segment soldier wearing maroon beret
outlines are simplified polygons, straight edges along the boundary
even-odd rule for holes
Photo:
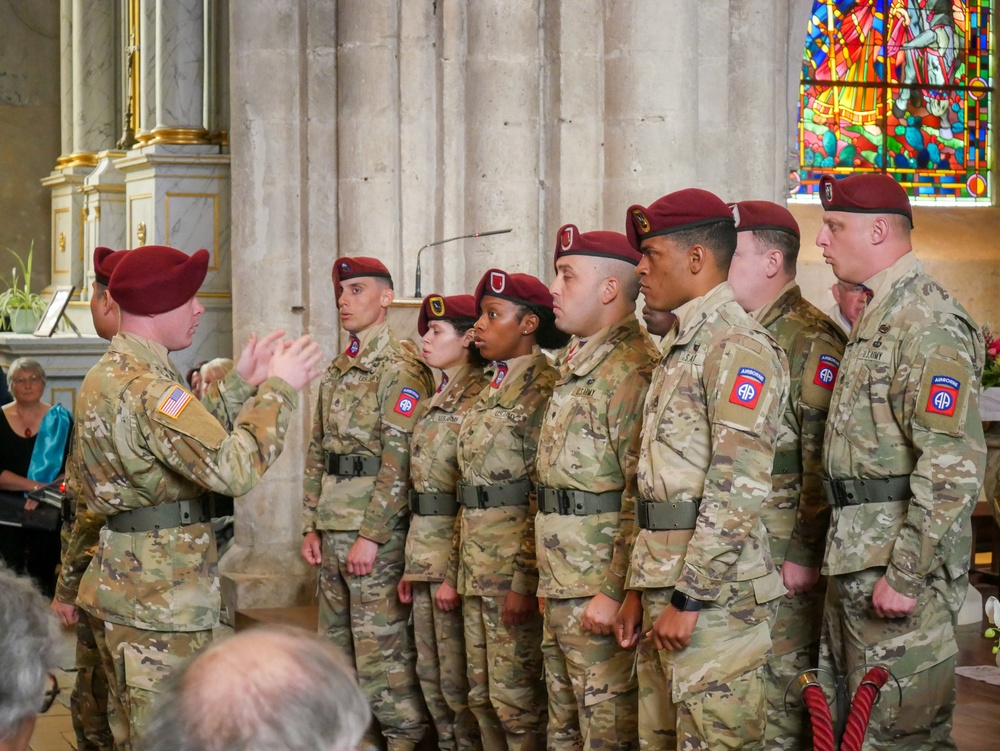
[[[630,652],[620,649],[612,631],[624,593],[624,572],[628,563],[626,538],[635,518],[635,465],[645,396],[659,353],[635,317],[639,278],[634,271],[642,256],[622,233],[605,231],[581,232],[577,226],[568,223],[557,232],[554,253],[555,279],[550,286],[558,328],[573,337],[543,420],[536,462],[539,478],[536,530],[539,576],[538,596],[546,601],[542,647],[549,698],[548,749],[638,748],[637,686]]]
[[[985,354],[981,329],[954,297],[926,273],[911,248],[912,215],[906,191],[888,175],[857,174],[838,180],[828,175],[820,179],[820,195],[824,206],[823,223],[816,241],[839,281],[864,286],[869,301],[852,329],[831,402],[823,452],[826,489],[832,510],[823,571],[829,575],[819,665],[841,676],[866,663],[883,663],[900,683],[903,703],[883,702],[875,707],[865,743],[873,749],[955,749],[951,733],[954,704],[955,616],[965,597],[971,548],[970,517],[983,483],[985,447],[977,400]],[[853,692],[862,679],[863,671],[851,672],[848,689]]]
[[[634,205],[627,210],[626,227],[632,246],[643,254],[637,269],[648,306],[674,312],[678,321],[663,341],[663,357],[656,369],[646,398],[637,470],[638,501],[625,598],[616,622],[616,635],[623,648],[638,645],[639,737],[644,746],[662,747],[676,736],[676,748],[762,748],[766,715],[762,671],[771,646],[769,629],[779,597],[786,593],[770,556],[760,510],[770,491],[777,431],[788,387],[785,357],[770,335],[739,306],[726,279],[737,242],[734,215],[718,197],[704,190],[688,189],[666,195],[649,206]]]
[[[844,336],[829,318],[803,298],[795,279],[799,240],[799,227],[787,208],[768,201],[743,201],[731,205],[739,239],[728,276],[736,301],[775,338],[786,354],[790,375],[790,389],[784,407],[772,475],[772,493],[764,503],[760,516],[768,533],[772,556],[790,596],[779,600],[777,617],[771,631],[774,650],[764,670],[768,709],[765,743],[766,748],[798,749],[808,745],[808,719],[797,692],[785,696],[786,689],[799,673],[817,663],[824,586],[818,585],[830,510],[822,486],[822,447],[828,409],[844,349]]]
[[[146,246],[124,253],[111,273],[108,288],[121,309],[120,326],[107,352],[85,377],[77,402],[77,432],[82,454],[82,493],[91,512],[107,517],[97,550],[79,585],[77,604],[88,614],[109,681],[109,718],[116,748],[128,749],[151,717],[153,697],[178,664],[208,643],[218,622],[220,603],[215,540],[210,524],[212,509],[206,493],[238,496],[247,493],[282,452],[285,434],[301,388],[318,375],[319,350],[306,336],[285,346],[278,331],[258,341],[254,334],[234,370],[202,404],[186,388],[168,353],[189,347],[203,309],[196,296],[207,269],[207,250],[190,255],[166,246]],[[109,254],[99,252],[97,274],[107,270]]]
[[[397,586],[404,572],[406,532],[409,521],[410,443],[414,426],[425,412],[433,386],[432,376],[411,345],[400,342],[391,332],[385,316],[394,296],[391,272],[376,258],[359,256],[336,258],[331,272],[341,325],[349,334],[346,349],[332,360],[321,379],[305,466],[302,557],[312,565],[319,565],[319,631],[350,656],[356,668],[360,685],[369,701],[390,751],[414,748],[426,732],[427,722],[415,669],[415,647],[408,623],[411,608],[399,599]],[[369,733],[368,745],[378,747],[383,740]]]
[[[479,318],[475,326],[475,343],[484,357],[492,362],[492,380],[462,422],[458,443],[460,523],[460,539],[455,558],[458,591],[462,594],[470,691],[469,705],[478,722],[484,748],[539,749],[545,746],[546,695],[540,646],[543,629],[536,599],[537,580],[534,529],[536,470],[535,462],[542,416],[557,376],[540,347],[559,349],[569,338],[555,327],[551,295],[543,282],[531,275],[491,269],[484,274],[475,292]]]
[[[61,535],[62,548],[60,575],[51,607],[65,626],[75,625],[77,639],[76,654],[76,676],[70,705],[78,748],[106,748],[114,744],[107,714],[107,680],[89,617],[80,618],[76,605],[80,579],[90,562],[98,544],[100,530],[104,525],[104,517],[88,510],[82,488],[82,451],[76,434],[66,467],[66,494],[76,513],[64,513]],[[107,289],[112,272],[128,251],[98,246],[93,253],[94,275],[90,298],[90,308],[96,333],[109,342],[118,331],[120,311]]]

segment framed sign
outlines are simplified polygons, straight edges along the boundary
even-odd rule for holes
[[[40,337],[51,337],[68,303],[75,288],[73,285],[55,287],[52,297],[33,334]]]

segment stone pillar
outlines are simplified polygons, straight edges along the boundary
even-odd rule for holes
[[[139,19],[139,50],[138,54],[139,76],[138,117],[136,135],[140,143],[148,142],[152,137],[151,133],[156,123],[156,108],[157,86],[156,64],[157,56],[156,48],[157,10],[157,0],[140,0]]]
[[[103,0],[74,0],[72,24],[72,76],[74,93],[72,112],[73,135],[72,140],[73,155],[80,162],[87,161],[91,167],[96,163],[96,153],[113,145],[117,136],[115,132],[115,59],[116,55],[114,5]]]
[[[73,146],[73,39],[72,31],[73,7],[73,0],[61,0],[60,5],[60,78],[61,100],[60,118],[61,130],[60,139],[62,155],[68,155],[72,152]]]
[[[466,7],[467,35],[465,134],[466,149],[465,196],[467,232],[513,227],[510,234],[465,243],[466,287],[471,290],[486,269],[495,265],[506,269],[548,276],[540,212],[540,194],[544,178],[540,156],[540,98],[541,56],[539,38],[539,3],[535,0],[480,0]]]
[[[150,143],[198,144],[207,142],[204,108],[205,76],[205,0],[159,0],[156,4],[156,123]]]
[[[339,254],[376,256],[385,262],[401,290],[405,280],[401,279],[400,196],[400,103],[399,36],[400,0],[372,3],[365,0],[341,0],[337,4],[337,34],[338,174]]]
[[[337,350],[337,321],[329,275],[337,245],[337,111],[336,0],[314,0],[308,3],[275,3],[270,0],[242,0],[230,9],[230,45],[232,52],[232,109],[242,114],[232,122],[234,245],[239,248],[239,262],[234,265],[233,298],[236,349],[242,345],[252,331],[264,332],[281,327],[292,337],[308,331],[321,343],[328,358]],[[284,453],[249,495],[236,500],[236,540],[220,564],[223,600],[230,613],[236,608],[275,607],[306,603],[314,597],[316,573],[300,557],[301,531],[302,465],[314,398],[305,392],[286,437]],[[366,217],[368,242],[374,242],[372,211]],[[392,223],[396,219],[378,207],[377,215]]]
[[[124,175],[114,165],[114,160],[124,156],[123,152],[105,151],[99,153],[97,166],[86,178],[81,189],[84,199],[83,279],[80,299],[90,299],[93,279],[93,250],[101,246],[119,249],[126,247],[125,187]],[[82,329],[92,330],[92,321],[88,310],[85,315],[73,316],[75,324]]]

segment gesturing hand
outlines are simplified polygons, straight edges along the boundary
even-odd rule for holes
[[[252,333],[248,342],[241,353],[236,365],[236,370],[244,380],[254,386],[260,385],[268,375],[268,369],[270,361],[276,349],[282,346],[281,339],[285,333],[282,329],[270,333],[259,341],[256,333]]]
[[[298,391],[306,385],[321,374],[322,370],[317,367],[323,356],[318,345],[306,335],[292,342],[276,348],[271,357],[267,370],[267,377],[280,377]]]

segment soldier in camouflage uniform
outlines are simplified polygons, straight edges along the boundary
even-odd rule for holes
[[[971,513],[981,491],[986,452],[977,402],[985,348],[979,327],[953,297],[924,272],[911,246],[912,215],[907,194],[889,175],[856,175],[838,181],[824,175],[819,186],[825,213],[817,243],[840,281],[865,285],[872,297],[850,335],[831,405],[823,454],[827,491],[833,508],[823,568],[830,578],[824,618],[820,665],[841,675],[866,664],[884,663],[902,686],[901,707],[892,680],[872,714],[864,749],[955,749],[950,730],[955,699],[956,615],[966,596],[971,553]],[[856,690],[864,671],[851,673],[850,690]]]
[[[60,574],[51,608],[66,627],[74,624],[77,638],[75,665],[77,672],[71,697],[71,716],[77,740],[77,751],[104,751],[112,748],[113,738],[108,720],[107,699],[108,690],[107,676],[102,665],[90,617],[80,618],[76,604],[80,580],[96,550],[104,517],[88,511],[82,487],[81,452],[78,431],[74,436],[73,447],[67,462],[66,481],[66,496],[61,533],[62,550]],[[109,342],[118,331],[120,311],[107,289],[111,274],[128,251],[116,251],[99,246],[94,252],[94,276],[90,301],[90,308],[96,333]]]
[[[536,600],[537,576],[534,537],[535,493],[535,457],[544,410],[558,375],[539,347],[560,348],[569,339],[555,328],[551,294],[536,277],[491,269],[483,276],[475,295],[480,316],[475,328],[475,342],[484,357],[493,361],[492,381],[464,418],[459,435],[460,542],[452,564],[457,567],[458,590],[462,594],[470,693],[468,702],[479,724],[484,750],[538,751],[545,746],[546,700],[541,651],[542,623]]]
[[[440,750],[481,749],[478,726],[468,706],[468,685],[461,606],[454,575],[447,581],[449,558],[454,545],[458,504],[456,495],[458,435],[463,417],[488,383],[483,366],[485,362],[473,343],[473,330],[476,317],[475,298],[471,295],[441,296],[433,293],[423,300],[418,320],[425,363],[441,371],[441,381],[424,417],[415,425],[411,442],[411,464],[410,525],[406,541],[405,573],[398,587],[400,601],[411,604],[417,655],[416,669],[427,707],[437,732]]]
[[[409,517],[410,438],[413,428],[426,409],[433,386],[432,376],[411,345],[404,346],[393,336],[384,317],[394,297],[391,276],[380,260],[364,257],[344,258],[335,261],[332,277],[342,326],[351,336],[346,350],[331,362],[321,380],[305,467],[303,558],[312,565],[320,565],[319,630],[345,652],[356,666],[360,683],[392,751],[415,748],[427,729],[426,715],[415,670],[416,650],[407,624],[411,609],[399,601],[397,585],[404,571],[404,548]],[[369,744],[379,743],[372,729]]]
[[[319,349],[305,337],[287,347],[279,344],[277,332],[258,342],[253,336],[233,373],[223,381],[209,411],[188,392],[167,353],[189,346],[203,308],[195,295],[207,271],[209,252],[202,250],[191,256],[163,245],[131,250],[113,272],[108,290],[121,309],[121,325],[107,352],[87,375],[80,390],[77,412],[84,496],[91,511],[108,517],[92,561],[80,583],[77,605],[102,622],[94,633],[109,680],[109,717],[117,749],[127,751],[148,720],[154,695],[165,680],[181,662],[207,643],[218,620],[220,604],[216,548],[209,521],[212,512],[201,499],[206,490],[237,496],[247,493],[282,451],[286,427],[298,400],[297,391],[318,374]]]
[[[788,387],[787,364],[779,346],[735,301],[726,278],[736,240],[733,217],[725,203],[708,191],[689,189],[667,195],[648,207],[630,206],[626,217],[630,243],[644,255],[637,268],[648,306],[674,312],[678,322],[663,341],[664,356],[654,372],[646,402],[638,469],[638,497],[626,596],[615,629],[624,648],[638,643],[639,721],[641,749],[762,748],[765,719],[763,668],[771,649],[770,628],[777,602],[785,591],[769,553],[760,510],[769,493],[777,432]]]
[[[628,551],[613,546],[621,524],[633,524],[635,472],[643,405],[653,366],[660,354],[634,317],[639,281],[634,269],[641,256],[620,232],[581,232],[571,223],[558,230],[554,260],[557,276],[551,286],[557,327],[573,336],[542,425],[537,459],[539,512],[535,524],[539,575],[538,596],[545,601],[542,649],[548,694],[548,749],[638,749],[637,688],[630,653],[620,648],[611,632],[625,591],[622,577],[608,575],[613,553],[622,559],[619,569],[623,571]]]
[[[760,516],[768,534],[772,558],[780,570],[788,596],[779,600],[777,616],[771,632],[773,654],[765,667],[768,714],[764,748],[796,750],[810,746],[809,720],[797,686],[785,692],[800,672],[816,667],[825,586],[819,582],[829,511],[821,480],[823,438],[829,404],[844,349],[844,334],[827,316],[803,298],[795,279],[800,240],[798,223],[784,207],[767,201],[745,201],[732,205],[739,240],[728,275],[736,301],[767,329],[786,353],[790,374],[790,388],[779,428],[772,480],[772,492],[763,505]]]

